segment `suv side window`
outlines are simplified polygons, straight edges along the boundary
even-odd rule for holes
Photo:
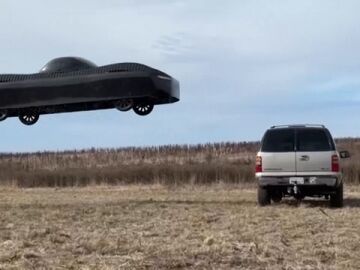
[[[334,147],[332,142],[325,130],[321,129],[301,129],[297,131],[297,151],[302,151],[306,152],[315,151],[330,151],[334,150]]]
[[[264,152],[290,152],[294,151],[295,137],[295,133],[293,129],[274,129],[272,130],[268,130],[265,134],[263,139],[261,151]]]

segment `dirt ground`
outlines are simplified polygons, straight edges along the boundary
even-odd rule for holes
[[[169,188],[158,186],[140,186],[94,187],[66,189],[34,189],[0,188],[0,269],[343,269],[360,269],[360,188],[347,188],[344,209],[330,209],[325,201],[307,200],[298,205],[293,200],[287,200],[279,204],[263,208],[256,206],[256,189],[246,189],[236,186],[217,185],[209,187],[197,187]]]

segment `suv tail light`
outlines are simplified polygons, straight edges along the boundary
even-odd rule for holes
[[[339,172],[340,170],[339,161],[339,157],[336,155],[332,155],[331,163],[331,167],[333,172]]]
[[[255,169],[256,173],[258,172],[262,172],[262,160],[261,156],[256,156],[256,165]]]

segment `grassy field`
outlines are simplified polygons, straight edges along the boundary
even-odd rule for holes
[[[170,145],[147,147],[108,148],[52,152],[24,153],[0,153],[0,186],[33,187],[81,187],[91,185],[158,184],[168,185],[195,184],[211,184],[218,183],[235,184],[254,183],[255,157],[259,147],[259,142],[224,142],[193,145]],[[337,139],[338,150],[349,150],[352,155],[351,159],[343,160],[342,165],[346,184],[360,185],[360,138],[350,138],[348,139]]]
[[[4,187],[0,189],[0,269],[343,269],[359,269],[360,261],[360,187],[347,187],[344,209],[329,209],[326,202],[309,200],[297,205],[292,199],[269,207],[261,208],[256,205],[256,189],[236,185],[186,186],[179,188],[170,188],[154,185],[128,185],[130,186],[70,188],[61,189],[51,188],[22,189]]]

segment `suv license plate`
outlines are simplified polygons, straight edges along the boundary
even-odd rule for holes
[[[291,184],[304,184],[304,178],[302,177],[290,177],[289,182]]]

